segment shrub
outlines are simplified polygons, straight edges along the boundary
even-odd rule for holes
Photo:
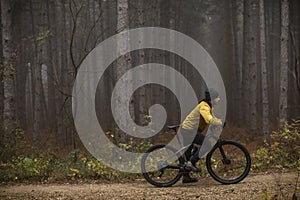
[[[1,163],[1,167],[0,180],[5,181],[27,180],[43,180],[48,178],[50,174],[50,158],[45,156],[46,155],[42,154],[38,156],[19,156],[6,163]]]
[[[274,132],[270,135],[270,143],[265,143],[264,147],[259,148],[256,153],[254,157],[255,161],[253,165],[253,169],[267,169],[271,168],[275,169],[294,168],[298,168],[299,171],[300,169],[300,120],[294,120],[290,123],[285,123],[283,127],[280,131]]]

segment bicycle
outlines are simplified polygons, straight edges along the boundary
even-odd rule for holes
[[[149,148],[142,157],[141,164],[142,173],[145,179],[151,184],[158,187],[168,187],[174,185],[182,177],[183,173],[187,173],[193,171],[186,166],[187,160],[184,153],[189,147],[190,145],[185,146],[178,150],[166,144],[156,144]],[[241,144],[235,141],[218,139],[216,143],[206,156],[206,169],[213,179],[223,184],[235,184],[241,182],[249,173],[251,165],[251,158],[247,149]],[[175,126],[168,126],[168,128],[176,132],[181,125],[177,125]],[[169,151],[165,154],[161,153],[164,151]],[[158,154],[151,157],[150,154]],[[177,158],[172,159],[174,155]],[[162,155],[162,159],[158,157]],[[179,139],[176,133],[177,140]]]

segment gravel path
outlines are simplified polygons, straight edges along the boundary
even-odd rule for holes
[[[279,173],[268,174],[251,174],[241,183],[234,185],[222,185],[209,178],[200,178],[199,182],[191,184],[183,184],[179,182],[172,187],[166,188],[157,188],[148,184],[143,180],[138,180],[134,182],[126,183],[87,183],[69,184],[65,183],[61,184],[24,184],[0,185],[0,199],[17,199],[28,200],[41,199],[46,200],[51,199],[60,200],[64,200],[107,199],[155,199],[174,199],[178,200],[189,199],[201,199],[205,200],[214,199],[231,199],[292,199],[292,196],[295,192],[295,187],[298,176],[297,172],[277,174]],[[297,198],[300,199],[299,182],[298,184]],[[273,197],[277,194],[281,195],[276,198]],[[281,197],[283,193],[285,198]],[[282,194],[278,193],[280,190]]]

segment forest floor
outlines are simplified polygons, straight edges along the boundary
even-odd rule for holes
[[[151,185],[143,179],[115,181],[108,181],[100,180],[94,181],[90,180],[88,181],[78,180],[76,181],[48,182],[12,183],[0,183],[0,200],[8,199],[13,200],[75,200],[97,199],[101,200],[126,199],[130,200],[133,199],[137,200],[168,199],[180,200],[191,199],[216,200],[220,199],[225,200],[229,199],[248,200],[256,199],[267,200],[293,199],[291,195],[296,194],[297,198],[300,199],[300,171],[292,171],[281,173],[269,171],[270,172],[259,173],[251,171],[249,175],[240,183],[233,185],[223,185],[215,181],[210,177],[200,176],[198,183],[182,184],[181,180],[172,187],[164,188],[158,188]],[[260,135],[250,135],[241,130],[230,128],[231,131],[223,133],[223,138],[236,140],[244,144],[252,155],[263,143]]]
[[[240,199],[288,199],[292,199],[292,195],[296,193],[297,197],[300,198],[299,183],[297,192],[295,192],[296,182],[299,177],[297,172],[288,172],[284,173],[262,173],[258,174],[250,173],[248,177],[239,184],[231,185],[223,185],[216,182],[210,177],[200,177],[198,183],[182,184],[181,181],[169,188],[158,188],[151,185],[142,180],[119,182],[88,182],[66,183],[43,183],[17,184],[7,185],[9,184],[0,185],[0,199],[11,199],[33,200],[37,199],[50,200],[71,200],[99,199],[103,200],[120,199],[176,199],[203,199],[207,200],[212,199]]]

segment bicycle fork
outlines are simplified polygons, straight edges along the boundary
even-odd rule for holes
[[[231,164],[231,161],[228,159],[227,158],[224,151],[222,147],[222,145],[218,147],[222,156],[223,160],[222,158],[222,163],[227,165]]]

